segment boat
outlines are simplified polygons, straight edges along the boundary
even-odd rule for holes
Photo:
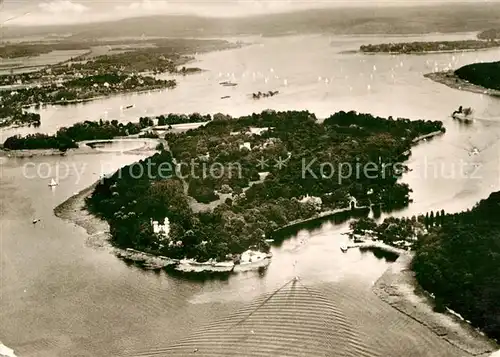
[[[218,83],[223,86],[237,86],[237,83],[235,83],[228,81],[225,81]]]
[[[345,253],[346,252],[348,251],[348,246],[344,244],[340,245],[340,247],[341,251]]]
[[[473,111],[470,107],[468,108],[463,108],[461,105],[457,110],[452,113],[452,117],[455,119],[465,121],[472,121],[472,117],[471,116]]]
[[[129,109],[134,107],[134,105],[129,105],[125,107],[125,109]]]
[[[52,178],[50,183],[49,184],[50,187],[54,187],[58,185],[58,183]]]
[[[31,222],[34,224],[38,223],[40,220],[41,219],[35,219]]]
[[[229,96],[225,96],[221,97],[221,99],[227,99],[231,97]]]

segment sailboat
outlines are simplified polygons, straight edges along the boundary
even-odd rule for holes
[[[58,183],[53,179],[55,178],[52,178],[49,184],[50,187],[54,187],[58,185]]]

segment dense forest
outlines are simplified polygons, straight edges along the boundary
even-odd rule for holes
[[[30,126],[39,127],[41,123],[40,120],[41,118],[39,114],[37,113],[26,112],[21,108],[6,106],[0,106],[0,127],[15,125],[23,126],[25,125]]]
[[[150,120],[146,118],[142,118],[139,123],[128,123],[124,125],[116,120],[108,121],[101,120],[97,122],[88,121],[77,123],[70,127],[63,127],[59,129],[55,135],[37,134],[32,134],[22,137],[18,135],[7,138],[3,145],[5,149],[13,150],[32,149],[58,149],[62,151],[72,148],[77,148],[77,141],[111,139],[116,137],[137,134],[144,128],[152,124]]]
[[[456,70],[455,73],[458,77],[471,83],[477,85],[490,89],[496,90],[500,90],[500,62],[496,62],[476,63],[464,66]]]
[[[206,122],[212,120],[211,114],[203,115],[197,113],[193,113],[189,115],[185,114],[175,114],[171,113],[167,115],[161,115],[156,117],[159,126],[169,125],[182,124],[193,123]]]
[[[382,204],[388,209],[409,204],[409,186],[396,182],[404,168],[402,162],[408,157],[413,138],[444,129],[441,122],[384,119],[354,112],[340,112],[319,123],[315,116],[307,111],[295,112],[267,111],[239,118],[234,118],[218,114],[205,126],[177,134],[167,134],[170,152],[163,151],[137,164],[125,167],[99,184],[87,202],[89,210],[109,221],[114,243],[122,247],[130,247],[175,258],[195,258],[201,261],[211,258],[226,259],[228,255],[240,253],[252,246],[262,250],[268,249],[264,238],[270,236],[275,229],[294,221],[315,217],[319,212],[349,207],[350,197],[355,196],[360,204]],[[345,172],[325,175],[323,163],[330,163],[333,167],[342,163],[355,166],[376,163],[375,175],[361,171],[347,176]],[[231,194],[212,211],[194,213],[188,195],[205,204],[219,199],[222,194]],[[169,218],[171,230],[168,238],[153,233],[150,219],[162,221],[165,217]],[[147,167],[169,168],[169,175],[140,175]],[[298,200],[305,195],[321,197],[321,205]],[[304,173],[303,162],[310,162],[310,174]],[[268,129],[257,135],[251,133],[251,128]],[[203,167],[216,167],[216,172],[207,173]],[[259,174],[264,170],[269,174],[262,180]],[[195,163],[190,167],[178,165],[182,163]],[[259,167],[263,160],[269,163],[266,167]],[[183,189],[188,185],[187,196]],[[399,170],[392,164],[400,164]],[[286,164],[276,165],[280,160]]]
[[[428,234],[421,236],[416,245],[416,255],[412,267],[421,286],[435,295],[437,304],[440,309],[446,306],[459,313],[465,318],[494,338],[500,338],[500,261],[500,192],[495,192],[490,195],[488,199],[480,201],[473,209],[466,212],[444,216],[439,224],[431,228]]]

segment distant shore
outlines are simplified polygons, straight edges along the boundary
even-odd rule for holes
[[[23,108],[35,108],[39,103],[43,108],[43,106],[54,105],[62,106],[79,104],[98,100],[105,99],[116,96],[125,95],[141,94],[149,92],[156,92],[164,90],[169,90],[175,88],[176,85],[172,86],[154,87],[136,90],[131,90],[115,92],[112,92],[108,94],[96,96],[92,97],[69,100],[49,102],[45,102],[29,104],[23,105]]]
[[[397,51],[365,51],[359,50],[351,52],[352,53],[360,53],[368,55],[384,54],[387,55],[421,55],[444,54],[451,53],[474,52],[481,51],[490,50],[497,47],[486,47],[488,48],[468,49],[446,50],[424,51],[411,51],[407,52]]]
[[[433,311],[434,302],[431,296],[420,287],[411,268],[411,263],[413,258],[413,254],[408,252],[403,252],[399,257],[376,282],[373,287],[373,292],[384,301],[399,311],[430,329],[437,335],[459,349],[474,356],[489,356],[500,348],[498,345],[467,323],[451,313],[437,313]]]
[[[460,78],[455,74],[453,70],[449,70],[451,71],[436,72],[425,74],[424,77],[428,78],[434,81],[445,85],[451,88],[480,94],[484,94],[497,97],[500,97],[500,91],[486,88],[478,85],[473,84]]]

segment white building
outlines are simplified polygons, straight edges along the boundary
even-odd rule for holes
[[[352,196],[349,197],[350,203],[350,207],[353,208],[353,209],[358,207],[358,203],[356,198]]]
[[[241,143],[239,147],[240,149],[247,148],[249,150],[251,150],[251,143],[249,142],[245,142],[242,145]]]
[[[170,223],[168,218],[165,218],[163,224],[159,224],[159,223],[160,222],[151,220],[151,223],[153,227],[153,233],[161,235],[167,238],[169,237],[170,229]]]
[[[267,254],[262,252],[250,250],[247,250],[241,254],[240,264],[244,264],[253,263],[259,262],[267,258]]]
[[[310,203],[314,205],[319,208],[320,208],[322,204],[322,200],[320,197],[316,197],[307,195],[300,200],[298,201],[301,203]]]

